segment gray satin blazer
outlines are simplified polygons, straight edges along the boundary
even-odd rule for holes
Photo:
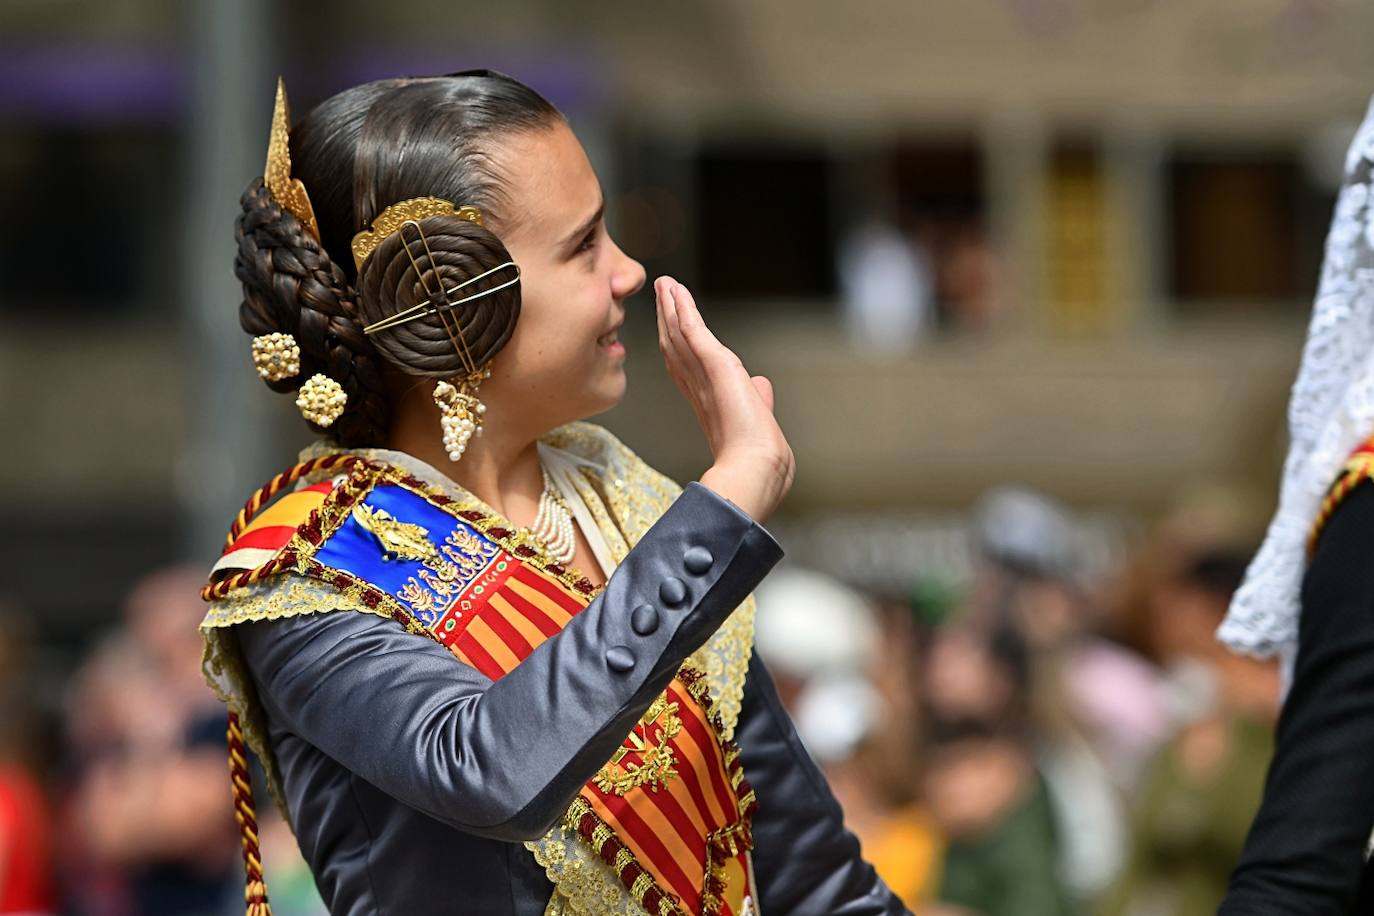
[[[682,662],[708,638],[781,557],[780,547],[760,525],[705,487],[693,483],[635,546],[591,605],[496,683],[455,660],[445,648],[380,617],[349,611],[246,624],[235,627],[262,704],[300,847],[331,914],[540,916],[553,888],[522,842],[545,834],[669,682]],[[901,914],[907,912],[864,860],[825,781],[802,747],[758,656],[751,658],[736,734],[746,774],[760,801],[753,822],[755,871],[763,915]],[[676,586],[659,591],[669,577],[687,584],[686,600],[669,604]],[[655,615],[640,611],[631,627],[631,610],[652,603]]]

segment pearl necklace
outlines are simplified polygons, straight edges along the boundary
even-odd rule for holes
[[[531,528],[532,533],[545,545],[550,555],[560,564],[566,564],[572,560],[576,550],[576,541],[571,512],[546,470],[542,470],[544,487],[539,503],[538,511]]]

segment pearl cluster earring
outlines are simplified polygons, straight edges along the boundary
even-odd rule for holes
[[[441,426],[443,433],[443,443],[450,461],[458,462],[461,458],[473,434],[480,436],[486,407],[476,396],[476,391],[482,380],[491,376],[490,368],[462,378],[457,386],[448,381],[439,381],[434,390],[433,397],[441,412]]]

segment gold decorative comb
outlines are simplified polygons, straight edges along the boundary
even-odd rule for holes
[[[360,271],[367,257],[380,245],[383,240],[409,222],[416,221],[432,216],[456,216],[480,226],[484,225],[483,215],[478,208],[471,206],[456,207],[451,201],[433,197],[420,197],[397,202],[387,207],[373,220],[370,228],[355,235],[351,244],[356,269]]]

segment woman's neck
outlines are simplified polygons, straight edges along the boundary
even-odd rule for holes
[[[543,478],[536,442],[544,430],[522,427],[517,417],[501,415],[500,420],[483,429],[483,435],[470,438],[460,461],[450,461],[442,442],[439,409],[422,389],[399,399],[391,421],[387,447],[407,454],[431,465],[476,496],[512,522],[525,525],[532,521],[543,489]],[[489,415],[500,415],[494,406]]]

